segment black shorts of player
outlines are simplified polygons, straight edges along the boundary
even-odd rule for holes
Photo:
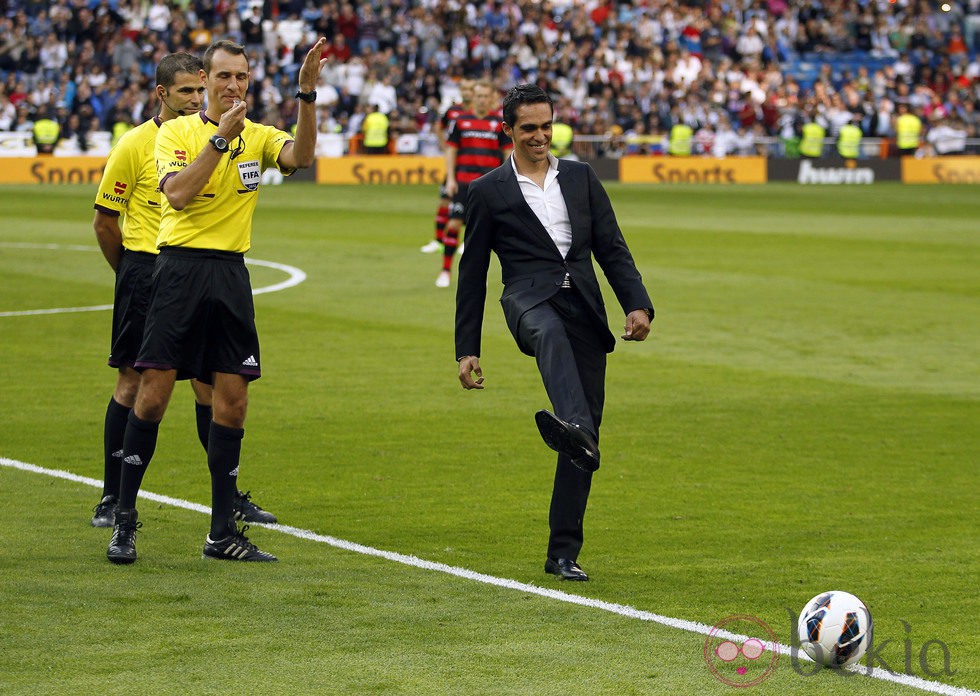
[[[150,301],[142,345],[135,365],[137,369],[177,369],[177,379],[195,378],[210,385],[214,372],[239,374],[249,380],[259,379],[261,373],[258,337],[254,321],[254,307],[249,276],[242,254],[217,250],[163,247],[155,265]]]
[[[457,219],[462,220],[465,215],[465,205],[468,188],[468,184],[464,183],[459,183],[455,194],[452,199],[450,207],[450,219]]]
[[[116,273],[112,325],[111,349],[107,364],[114,368],[133,367],[137,359],[142,341],[156,255],[148,252],[140,252],[124,249]]]

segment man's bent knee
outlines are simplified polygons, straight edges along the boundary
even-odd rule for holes
[[[131,409],[135,403],[138,391],[140,380],[140,373],[132,368],[127,367],[123,367],[119,369],[117,381],[113,394],[113,398],[118,404]]]
[[[248,380],[242,376],[237,374],[215,373],[212,406],[212,415],[214,422],[226,427],[243,428],[247,412],[248,398],[247,388]]]
[[[143,372],[134,409],[135,414],[139,419],[155,422],[162,421],[171,397],[176,379],[176,370],[164,370],[148,369]]]

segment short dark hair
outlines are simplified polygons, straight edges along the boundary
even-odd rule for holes
[[[243,55],[247,57],[245,47],[230,40],[226,39],[222,39],[211,44],[205,52],[203,59],[203,65],[206,73],[210,74],[213,56],[216,51],[223,51],[232,55]]]
[[[547,92],[535,84],[526,83],[516,85],[507,92],[503,100],[503,120],[512,128],[515,124],[518,106],[527,104],[546,103],[554,110],[554,102]]]
[[[175,84],[177,74],[183,72],[197,75],[203,66],[202,61],[197,57],[185,52],[169,53],[161,59],[157,66],[155,77],[157,84],[169,89]]]

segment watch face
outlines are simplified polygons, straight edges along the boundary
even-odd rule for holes
[[[228,149],[228,143],[226,139],[220,136],[212,136],[211,141],[216,148],[217,149],[223,151]]]

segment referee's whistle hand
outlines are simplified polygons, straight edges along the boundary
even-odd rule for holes
[[[459,360],[459,379],[463,388],[467,390],[484,388],[483,384],[484,380],[477,356],[467,356]],[[476,379],[472,378],[475,373]]]
[[[218,132],[228,139],[236,138],[243,132],[247,105],[245,101],[241,99],[220,117]]]

